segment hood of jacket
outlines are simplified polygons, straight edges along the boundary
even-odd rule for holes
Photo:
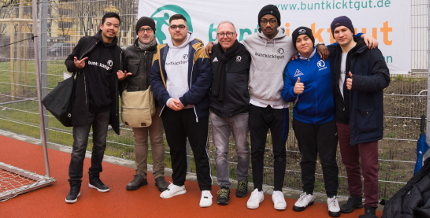
[[[262,31],[259,31],[257,34],[260,39],[266,41],[266,42],[271,41],[277,42],[275,41],[283,38],[287,36],[285,32],[285,29],[282,27],[278,27],[277,29],[277,33],[274,38],[271,39],[266,36]]]
[[[176,49],[181,49],[187,46],[191,42],[193,38],[192,36],[192,32],[188,32],[187,35],[185,42],[183,43],[179,46],[174,46],[173,42],[171,38],[172,37],[168,37],[166,44],[172,49],[178,48]]]

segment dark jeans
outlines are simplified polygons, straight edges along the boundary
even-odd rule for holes
[[[317,155],[319,156],[323,172],[324,182],[327,196],[332,197],[337,195],[338,185],[338,168],[336,160],[337,141],[338,139],[337,135],[336,124],[334,120],[328,122],[323,124],[312,124],[304,123],[294,119],[293,122],[293,127],[295,135],[298,141],[298,144],[301,156],[301,163],[300,161],[303,187],[303,191],[308,194],[312,194],[314,190]]]
[[[89,124],[80,126],[73,126],[73,136],[74,140],[73,145],[73,149],[71,155],[71,159],[69,167],[69,181],[81,181],[83,174],[83,164],[88,143],[88,139],[90,130],[92,125],[93,131],[93,145],[91,159],[91,166],[89,169],[89,174],[98,177],[100,172],[102,172],[102,162],[104,154],[106,147],[106,141],[108,126],[110,115],[110,111],[105,112],[90,114],[90,118],[91,122]]]
[[[193,152],[196,169],[197,178],[200,190],[211,190],[212,181],[209,162],[208,149],[208,117],[200,118],[196,122],[196,116],[193,109],[184,109],[180,111],[174,111],[167,107],[165,107],[161,116],[167,141],[170,148],[170,153],[172,164],[172,179],[174,185],[181,186],[185,183],[187,171],[187,164],[186,141],[188,139]]]
[[[286,167],[286,140],[283,139],[283,133],[284,129],[288,135],[288,108],[284,109],[274,109],[269,106],[265,108],[250,105],[249,116],[249,126],[251,142],[251,153],[252,171],[254,187],[261,191],[262,189],[264,169],[264,155],[268,130],[270,129],[272,140],[274,159],[274,191],[282,191]],[[285,118],[287,121],[285,124],[284,120]]]
[[[378,141],[363,143],[356,145],[350,145],[350,125],[340,123],[336,123],[338,132],[340,150],[343,164],[345,165],[348,181],[348,188],[351,195],[356,195],[361,197],[363,192],[361,176],[364,178],[364,192],[365,204],[374,207],[378,207],[378,195],[379,191],[378,186]],[[361,167],[362,174],[360,171]]]

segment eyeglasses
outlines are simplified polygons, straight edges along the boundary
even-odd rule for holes
[[[178,27],[180,30],[184,30],[186,26],[184,25],[171,25],[170,28],[174,30],[176,30]]]
[[[277,20],[276,19],[272,19],[268,20],[266,19],[261,19],[260,22],[262,24],[270,23],[271,25],[277,22]]]
[[[229,38],[233,36],[235,33],[233,32],[226,32],[224,33],[217,33],[217,37],[220,38],[225,36]]]
[[[150,28],[141,28],[137,31],[140,32],[145,32],[146,30],[147,33],[151,33],[154,31]]]

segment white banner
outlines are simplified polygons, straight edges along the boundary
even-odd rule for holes
[[[287,31],[287,35],[293,32],[296,27],[303,26],[310,27],[313,31],[316,42],[322,42],[329,44],[334,42],[330,29],[330,24],[335,17],[345,15],[351,19],[356,31],[369,34],[378,40],[380,48],[390,69],[390,74],[408,74],[411,70],[411,1],[391,0],[328,0],[272,1],[268,2],[252,0],[215,0],[209,1],[173,0],[139,0],[139,6],[138,17],[145,16],[153,18],[156,23],[156,36],[159,43],[163,43],[170,36],[167,29],[169,17],[174,14],[182,14],[187,18],[189,30],[193,32],[195,37],[207,42],[216,40],[216,29],[219,22],[226,20],[232,21],[237,29],[239,42],[243,40],[246,36],[258,31],[258,21],[257,16],[261,8],[268,4],[273,4],[279,7],[281,15],[281,24]]]

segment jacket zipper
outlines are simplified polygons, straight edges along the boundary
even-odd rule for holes
[[[85,74],[83,74],[84,78],[84,83],[85,97],[86,105],[88,105],[88,100],[87,87]],[[98,40],[93,46],[81,55],[80,59],[81,59],[87,54],[93,50],[94,48],[98,43]]]
[[[147,58],[148,58],[147,56],[148,52],[146,51],[144,51],[144,54],[142,60],[143,58],[143,65],[141,70],[140,68],[141,72],[145,72],[147,68]],[[148,87],[147,75],[145,75],[147,74],[143,75],[143,78],[145,90],[148,89],[149,85]]]
[[[193,61],[192,59],[193,62],[190,74],[190,78],[189,79],[190,81],[189,90],[192,85],[192,81],[193,71],[195,63],[194,58],[197,51],[201,49],[201,47],[197,49],[196,48],[196,52],[195,50],[193,57]],[[193,110],[195,114],[196,118],[196,123],[200,122],[199,121],[195,106],[194,104],[193,106]]]
[[[117,68],[123,70],[123,65],[122,61],[123,63],[122,57],[123,59],[123,51],[121,48],[120,55],[119,68]],[[119,102],[117,99],[116,103],[117,102],[115,106],[115,116],[117,117],[119,116],[118,112],[119,114]],[[117,96],[114,96],[118,99],[119,96],[118,95],[119,92],[118,87],[118,80],[114,80],[116,81],[115,88],[115,94],[116,92]],[[116,74],[116,72],[113,73],[115,74],[114,77]]]

